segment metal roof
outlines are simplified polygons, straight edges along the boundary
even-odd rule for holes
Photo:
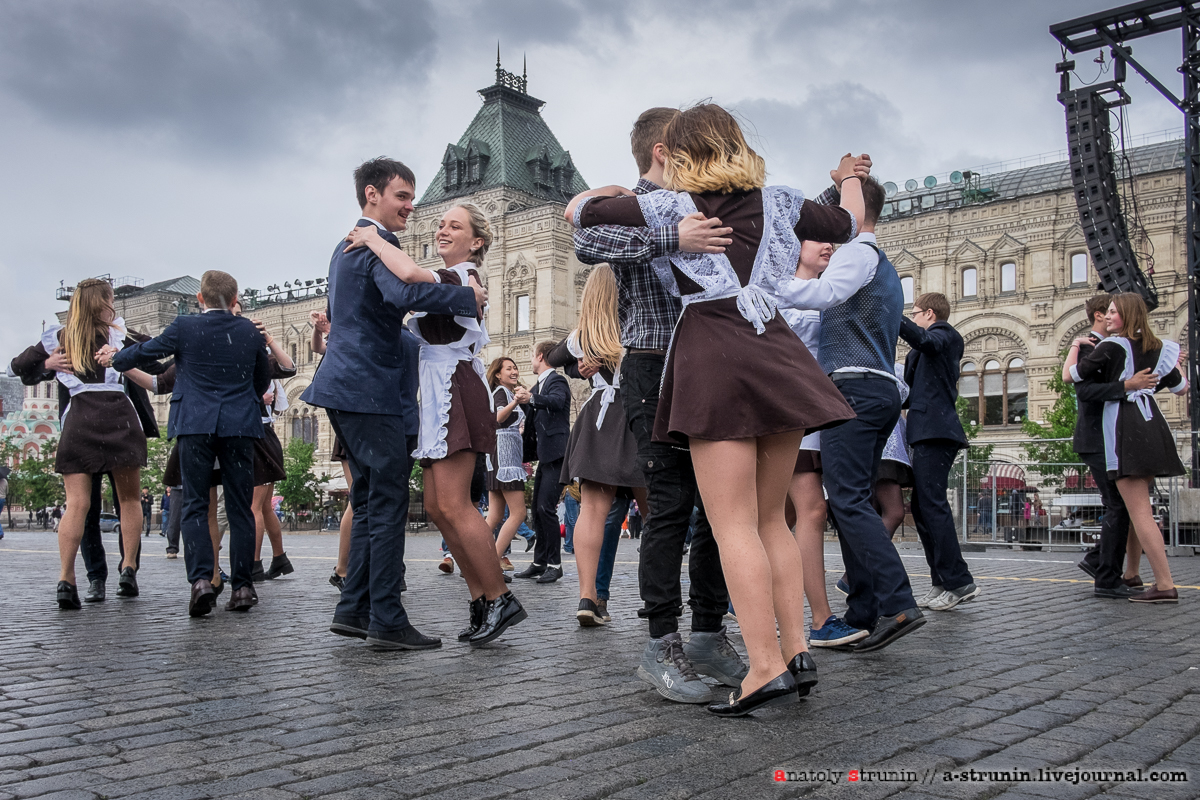
[[[187,275],[143,286],[138,294],[149,292],[167,292],[190,296],[197,294],[200,290],[200,282],[197,278]]]

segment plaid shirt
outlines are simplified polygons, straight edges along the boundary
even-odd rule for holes
[[[575,256],[584,264],[608,263],[613,268],[618,290],[618,312],[622,346],[640,349],[667,349],[674,327],[682,311],[682,301],[665,291],[650,265],[654,259],[679,250],[679,234],[677,224],[654,229],[603,225],[574,231]],[[831,187],[814,201],[828,205],[836,204],[840,198],[835,187]],[[633,193],[642,195],[662,188],[647,180],[639,179]]]

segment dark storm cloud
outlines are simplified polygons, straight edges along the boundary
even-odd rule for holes
[[[0,3],[0,90],[13,96],[53,123],[119,132],[132,131],[165,134],[200,150],[250,154],[288,138],[288,126],[345,112],[348,101],[387,87],[422,81],[434,38],[429,4],[417,1],[351,0],[263,0],[249,3],[230,0],[194,0],[184,3],[161,0],[40,0]]]

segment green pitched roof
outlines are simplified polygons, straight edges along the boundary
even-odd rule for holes
[[[541,116],[542,101],[527,94],[527,79],[503,71],[497,63],[497,83],[479,91],[484,104],[456,144],[449,144],[443,154],[441,167],[421,198],[420,205],[431,204],[497,187],[509,187],[553,202],[564,202],[589,187],[575,168],[568,151],[564,150]]]

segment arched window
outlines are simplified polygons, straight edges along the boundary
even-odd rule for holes
[[[1008,424],[1020,425],[1027,418],[1028,382],[1023,367],[1023,359],[1015,358],[1009,362],[1005,377],[1005,418]]]
[[[1070,260],[1071,268],[1070,278],[1071,284],[1086,284],[1088,280],[1088,254],[1084,253],[1076,253],[1072,255]]]
[[[1003,385],[1003,376],[999,360],[990,359],[985,363],[983,373],[983,388],[981,400],[982,410],[982,424],[987,426],[1004,424],[1003,407],[1004,394]]]
[[[905,276],[901,278],[901,283],[904,300],[905,305],[912,305],[914,298],[914,278],[911,276]]]
[[[962,272],[962,298],[972,298],[977,296],[977,269],[974,267],[967,267]]]
[[[310,342],[306,345],[307,351],[307,362],[312,363],[314,359],[314,353]]]
[[[302,441],[302,424],[301,419],[298,415],[294,415],[292,419],[292,425],[291,438],[300,438]]]
[[[302,418],[302,441],[305,443],[310,443],[312,436],[312,425],[311,427],[312,418],[307,416]]]
[[[314,445],[318,444],[319,438],[319,418],[314,415],[311,419],[311,436],[309,443]]]
[[[1004,293],[1016,292],[1016,264],[1013,262],[1005,262],[1000,265],[1001,279],[1001,284],[1000,291]]]
[[[967,407],[967,418],[979,421],[979,406],[980,402],[979,385],[979,376],[976,371],[975,363],[968,362],[961,365],[961,374],[958,386],[959,395],[965,399]]]

